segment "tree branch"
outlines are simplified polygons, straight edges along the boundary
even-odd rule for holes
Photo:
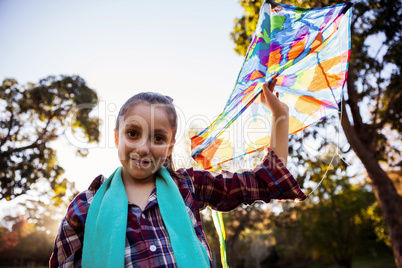
[[[46,125],[43,129],[42,132],[37,138],[34,142],[29,145],[23,147],[15,148],[14,149],[10,151],[10,153],[14,153],[17,152],[35,148],[38,144],[38,142],[42,140],[45,144],[47,141],[47,140],[45,137],[45,136],[48,131],[48,129],[47,129],[51,122],[53,117],[50,117]]]
[[[54,117],[56,117],[60,115],[61,111],[65,110],[63,108],[59,108],[53,112],[49,117],[49,119],[45,126],[42,130],[41,133],[34,142],[29,145],[11,150],[10,153],[12,153],[26,150],[27,149],[31,149],[35,148],[38,144],[38,142],[42,140],[45,144],[48,140],[45,136],[47,134],[48,130],[48,128]]]
[[[11,115],[9,122],[8,131],[8,132],[4,139],[1,139],[0,147],[2,147],[10,137],[11,135],[11,130],[13,126],[14,116],[14,112],[13,114],[12,109],[10,109]]]
[[[377,127],[377,119],[379,110],[379,106],[381,97],[381,89],[380,85],[381,79],[381,71],[379,71],[379,76],[377,79],[377,87],[378,91],[376,101],[376,107],[374,112],[374,116],[372,124],[375,127]],[[378,50],[374,58],[375,59],[377,58],[380,52],[384,46],[384,43],[382,43],[382,44]],[[381,65],[384,63],[382,62],[378,64]]]
[[[350,145],[353,149],[360,159],[365,158],[370,155],[373,154],[368,150],[367,149],[367,145],[363,144],[359,136],[359,133],[356,133],[356,127],[351,125],[350,121],[349,120],[346,108],[345,102],[342,102],[342,110],[344,111],[344,115],[341,118],[341,124],[344,130],[345,135]]]
[[[352,115],[355,130],[360,131],[362,127],[363,123],[363,121],[361,117],[359,108],[357,104],[359,102],[357,92],[355,86],[353,82],[353,81],[357,80],[354,78],[350,79],[350,76],[347,80],[348,96],[348,100],[346,100],[350,108]],[[349,72],[351,72],[350,69]]]
[[[394,104],[398,98],[394,95],[392,93],[390,97],[389,95],[389,101],[381,120],[376,126],[378,129],[382,129],[384,126],[388,121],[389,120],[391,107],[394,107],[395,104]]]

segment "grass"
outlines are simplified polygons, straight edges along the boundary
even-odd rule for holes
[[[364,259],[360,259],[353,261],[352,266],[352,268],[396,268],[396,266],[393,258],[392,256],[390,257],[379,258],[373,259],[366,258]]]
[[[363,257],[357,258],[352,261],[352,268],[396,268],[396,266],[392,255],[388,256],[383,256],[375,258],[373,257]],[[301,265],[283,266],[283,268],[287,267],[288,268],[339,268],[339,266],[334,263],[330,264],[316,263],[317,264],[305,265]]]

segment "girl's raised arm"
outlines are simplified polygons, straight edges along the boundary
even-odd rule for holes
[[[261,101],[267,108],[271,110],[272,114],[272,126],[270,142],[270,147],[276,154],[286,167],[288,154],[288,149],[289,117],[289,109],[287,105],[279,100],[278,93],[274,94],[273,92],[277,78],[276,80],[277,75],[274,75],[272,80],[263,84],[263,91],[261,95]]]

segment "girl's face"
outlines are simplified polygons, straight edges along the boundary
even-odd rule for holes
[[[134,182],[139,182],[144,183],[154,181],[155,177],[155,173],[163,164],[168,156],[172,154],[174,143],[174,131],[171,126],[168,115],[162,104],[138,103],[129,108],[123,118],[119,118],[119,130],[115,132],[115,140],[120,161],[123,167],[123,178],[131,180]]]

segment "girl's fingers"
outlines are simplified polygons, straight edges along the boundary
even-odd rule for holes
[[[265,82],[263,85],[263,89],[265,90],[269,90],[269,91],[273,92],[275,85],[277,81],[277,79],[273,78],[275,79],[273,79],[269,82]]]
[[[277,78],[278,74],[276,74],[272,76],[272,80],[269,82],[267,82],[263,83],[263,91],[264,91],[261,97],[263,102],[265,100],[267,96],[265,95],[268,93],[267,91],[274,93],[274,91],[275,85],[277,81],[276,76]],[[274,95],[277,97],[279,97],[279,93],[278,95],[277,91]]]
[[[270,91],[273,92],[275,85],[277,81],[277,79],[275,78],[270,82],[269,87]]]
[[[264,91],[266,91],[268,87],[268,83],[266,81],[265,84],[264,82],[262,86]]]

